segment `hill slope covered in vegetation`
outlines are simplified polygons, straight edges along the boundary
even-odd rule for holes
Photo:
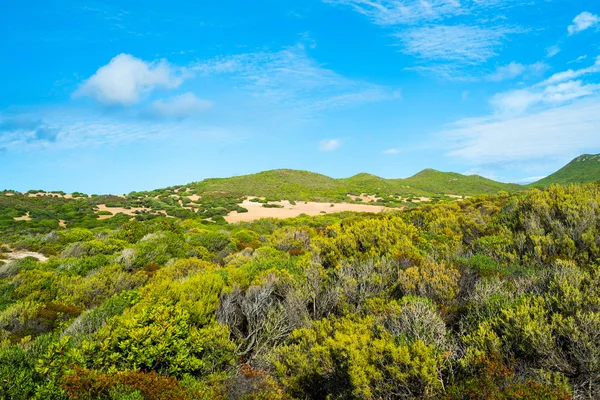
[[[325,201],[347,201],[347,194],[357,195],[364,193],[380,197],[397,196],[409,197],[416,196],[443,196],[447,194],[465,196],[472,196],[482,194],[494,194],[500,191],[515,192],[522,189],[521,185],[500,183],[475,175],[467,176],[456,173],[443,172],[427,169],[407,179],[387,179],[364,173],[358,174],[349,178],[335,179],[323,175],[305,171],[281,169],[262,172],[256,174],[227,178],[209,179],[183,186],[190,189],[195,193],[200,193],[208,191],[218,191],[238,193],[247,195],[281,199]]]
[[[531,184],[532,187],[548,187],[553,184],[567,185],[568,184],[576,184],[594,182],[600,180],[600,154],[593,155],[589,154],[585,154],[578,157],[573,160],[563,168],[545,178]]]

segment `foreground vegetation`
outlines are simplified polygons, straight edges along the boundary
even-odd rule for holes
[[[0,399],[318,399],[594,399],[600,392],[600,185],[592,184],[531,191],[520,195],[499,194],[378,215],[343,214],[221,225],[196,218],[122,215],[98,222],[87,213],[89,199],[75,200],[47,212],[73,213],[67,228],[35,220],[5,224],[0,251]],[[38,202],[52,201],[11,195],[11,209],[35,215],[44,212]],[[42,252],[50,258],[46,263],[30,258],[7,262],[10,252],[20,249]]]

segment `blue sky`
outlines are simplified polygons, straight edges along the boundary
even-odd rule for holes
[[[200,2],[194,1],[107,1],[42,0],[4,3],[0,17],[0,76],[0,188],[81,191],[92,193],[122,193],[278,168],[304,169],[343,178],[363,171],[390,178],[409,176],[424,168],[478,174],[502,181],[527,182],[550,173],[581,153],[600,153],[600,2],[592,0],[273,0]]]

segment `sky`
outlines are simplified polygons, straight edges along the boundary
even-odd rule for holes
[[[600,2],[596,0],[243,0],[197,1],[115,0],[32,0],[4,2],[0,17],[0,189],[26,190],[34,189],[110,193],[125,193],[280,168],[306,169],[341,179],[363,171],[388,178],[408,177],[425,168],[479,175],[506,182],[527,183],[548,175],[582,153],[600,153]]]

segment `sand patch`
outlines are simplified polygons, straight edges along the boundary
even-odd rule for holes
[[[197,205],[192,203],[187,203],[192,205],[188,206],[186,206],[180,198],[178,201],[178,202],[181,208],[183,208],[191,211],[195,211],[194,207],[192,206],[196,205],[197,208],[199,206]]]
[[[3,194],[6,196],[14,196],[14,193],[10,192],[8,192]]]
[[[345,203],[334,203],[332,207],[330,203],[308,202],[299,202],[295,205],[290,204],[289,201],[271,202],[269,204],[278,204],[283,206],[283,208],[268,208],[262,207],[262,203],[253,202],[249,200],[245,200],[240,205],[248,210],[247,214],[234,211],[223,217],[230,223],[245,221],[251,221],[262,218],[276,218],[280,219],[297,217],[302,214],[306,214],[312,216],[347,211],[362,212],[379,213],[388,210],[395,210],[385,207],[379,206]]]
[[[427,197],[417,197],[412,200],[413,203],[430,202],[431,202],[431,199]]]
[[[104,204],[100,204],[96,206],[97,210],[95,211],[108,211],[113,215],[99,215],[97,219],[101,220],[110,218],[117,214],[122,213],[126,215],[135,216],[139,214],[137,213],[144,212],[148,212],[156,214],[161,214],[166,215],[166,210],[153,210],[149,208],[143,207],[132,207],[128,209],[120,207],[108,207]]]
[[[14,220],[17,221],[30,221],[33,219],[30,216],[29,212],[27,212],[26,215],[19,217],[14,217]]]
[[[360,200],[364,202],[376,202],[376,201],[381,199],[374,195],[369,195],[365,193],[361,193],[359,196],[355,195],[347,194],[348,197],[355,201]]]
[[[201,196],[197,195],[187,195],[189,196],[184,196],[190,199],[191,201],[196,202],[201,199]]]
[[[37,259],[42,262],[44,262],[49,261],[47,257],[40,253],[29,251],[20,250],[16,250],[8,253],[4,253],[7,257],[6,261],[18,260],[23,259],[27,257],[33,257]]]
[[[458,199],[463,199],[463,196],[450,194],[445,194],[446,198],[447,197]]]

